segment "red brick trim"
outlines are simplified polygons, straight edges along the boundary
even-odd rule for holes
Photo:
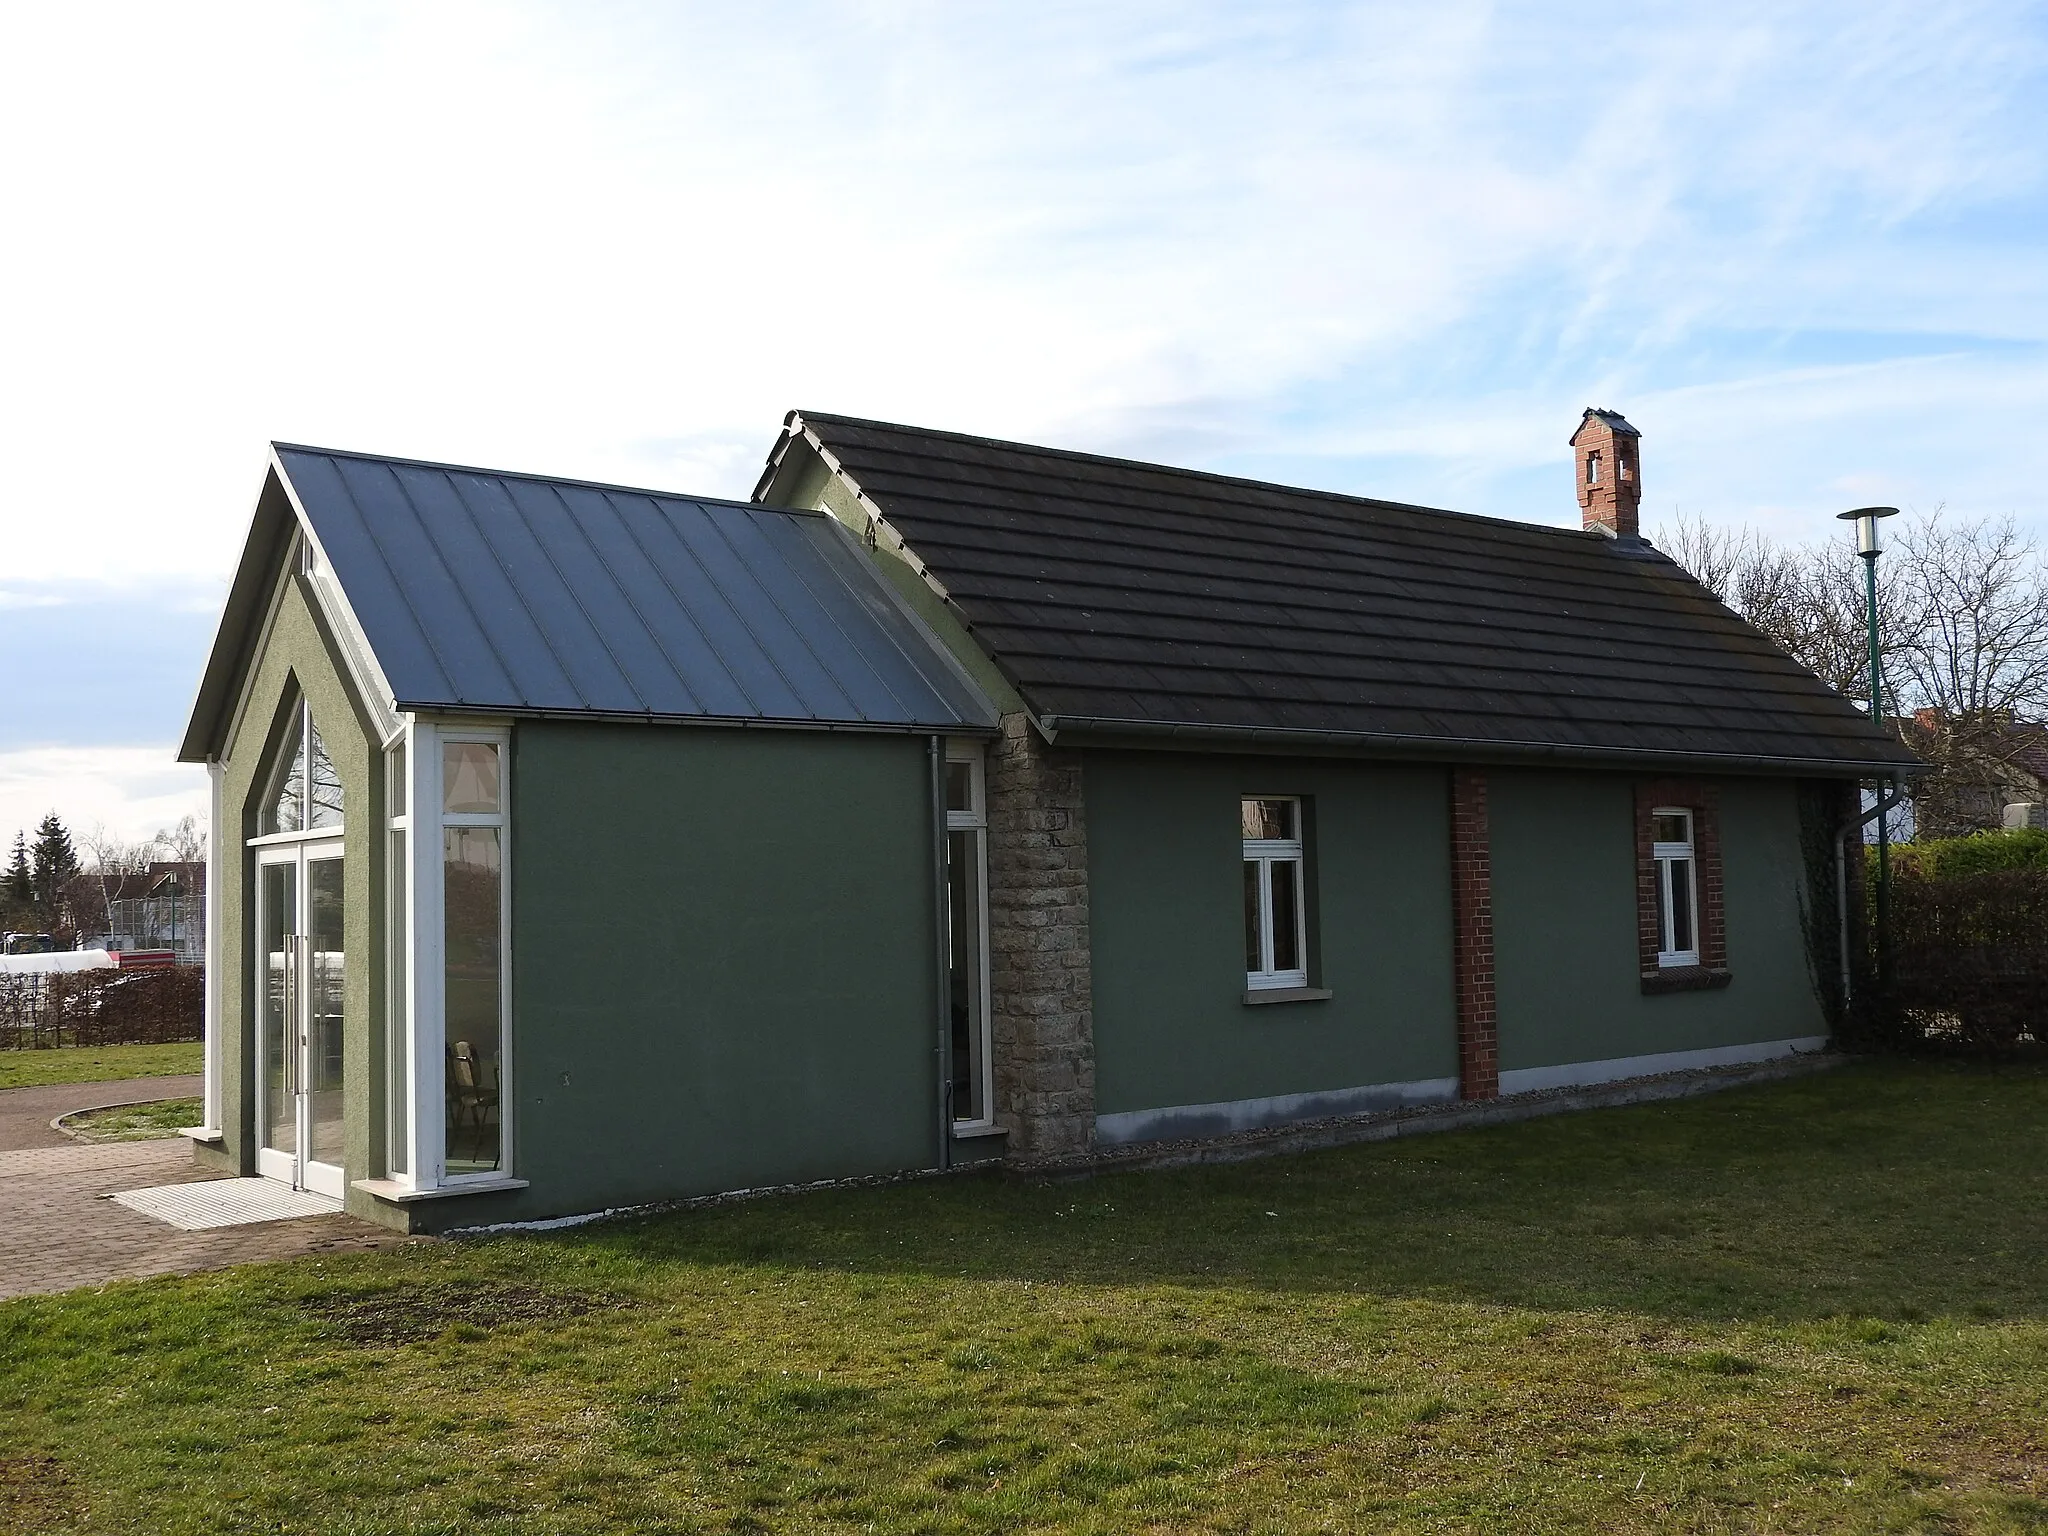
[[[1499,1091],[1498,1047],[1491,896],[1490,833],[1486,775],[1483,769],[1460,767],[1451,773],[1451,842],[1455,991],[1461,1097],[1468,1100],[1496,1098]]]
[[[1641,781],[1636,785],[1635,812],[1639,968],[1642,992],[1648,995],[1726,987],[1732,978],[1727,957],[1722,858],[1718,823],[1719,789],[1711,783],[1692,780]],[[1659,966],[1660,929],[1652,813],[1660,805],[1683,808],[1692,811],[1699,910],[1697,915],[1700,965],[1668,968]]]

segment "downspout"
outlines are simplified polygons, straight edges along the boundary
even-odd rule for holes
[[[942,1172],[951,1168],[952,1094],[953,1075],[951,1055],[950,972],[951,955],[949,941],[950,903],[947,876],[947,834],[945,737],[933,734],[928,742],[932,838],[932,869],[935,921],[934,926],[936,1046],[935,1056],[938,1069],[938,1167]]]
[[[239,871],[241,848],[235,846],[236,861],[232,866],[221,844],[231,831],[225,820],[224,764],[216,757],[207,762],[209,782],[209,824],[204,895],[203,1070],[202,1129],[217,1137],[224,1137],[226,1093],[223,1074],[224,935],[221,915],[227,881]]]
[[[1839,933],[1838,946],[1844,1007],[1851,1001],[1853,987],[1849,937],[1849,916],[1846,862],[1846,848],[1849,837],[1882,816],[1886,816],[1905,798],[1904,780],[1894,777],[1889,798],[1880,787],[1877,805],[1846,820],[1838,830],[1835,840]]]

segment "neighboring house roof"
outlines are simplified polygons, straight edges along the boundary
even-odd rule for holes
[[[1311,743],[1477,757],[1603,759],[1847,772],[1916,770],[1916,758],[1642,539],[1550,528],[845,417],[793,412],[755,496],[778,493],[787,456],[804,444],[896,535],[1048,730],[1109,736]]]
[[[394,710],[942,731],[992,729],[995,710],[830,517],[612,486],[279,444],[180,755],[194,761],[218,751],[296,519],[311,536],[378,678],[379,706]]]
[[[204,861],[150,861],[145,872],[149,895],[167,894],[167,884],[175,879],[181,896],[204,895],[207,866]]]
[[[1987,773],[2012,785],[2031,778],[2034,789],[2048,788],[2048,722],[2013,720],[1999,727],[1979,719],[1968,727],[1963,738],[1972,755]],[[1922,708],[1911,715],[1894,718],[1890,724],[1906,740],[1932,753],[1951,726],[1938,710]]]

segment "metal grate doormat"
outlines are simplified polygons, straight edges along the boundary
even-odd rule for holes
[[[245,1225],[341,1213],[342,1201],[263,1178],[228,1178],[117,1193],[108,1198],[140,1214],[188,1231]]]

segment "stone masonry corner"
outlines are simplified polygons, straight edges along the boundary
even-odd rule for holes
[[[1008,1158],[1025,1165],[1084,1154],[1094,1146],[1095,1088],[1087,846],[1082,763],[1078,754],[1049,746],[1021,712],[1003,717],[1001,738],[990,747],[987,772],[991,1020],[997,1121],[1009,1132]]]

